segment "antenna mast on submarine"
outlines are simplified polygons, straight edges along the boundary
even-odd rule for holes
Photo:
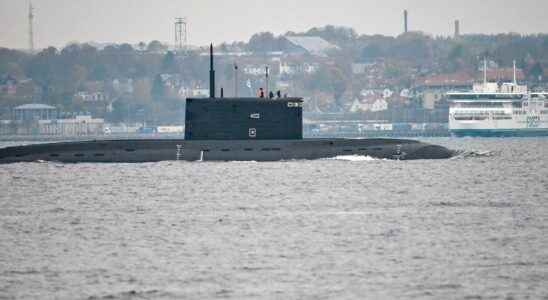
[[[265,68],[265,76],[266,86],[265,93],[265,97],[268,97],[269,93],[269,68],[267,65]]]
[[[214,64],[213,49],[213,45],[211,42],[210,47],[210,93],[210,98],[215,98],[215,77]]]
[[[239,83],[238,78],[238,66],[235,61],[234,64],[234,90],[235,96],[237,99],[238,95],[238,87]]]

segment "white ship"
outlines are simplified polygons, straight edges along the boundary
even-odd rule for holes
[[[514,62],[514,81],[510,83],[487,82],[486,65],[484,67],[484,83],[475,84],[472,91],[466,92],[451,92],[447,93],[450,105],[449,112],[449,131],[456,136],[548,136],[548,92],[529,92],[527,86],[518,84],[516,78],[516,71]]]

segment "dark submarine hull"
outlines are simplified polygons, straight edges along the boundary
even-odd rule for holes
[[[453,156],[454,152],[444,147],[411,140],[387,139],[314,139],[292,140],[221,140],[145,139],[136,140],[100,140],[69,142],[38,144],[10,147],[0,149],[0,163],[32,162],[37,161],[50,161],[70,163],[80,163],[84,162],[99,163],[135,163],[169,161],[253,161],[308,160],[327,158],[345,155],[359,155],[385,159],[405,160],[426,159],[445,159]]]

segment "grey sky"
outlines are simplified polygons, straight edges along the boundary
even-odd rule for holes
[[[125,42],[136,43],[140,41],[159,40],[173,42],[173,21],[175,17],[186,16],[189,20],[189,38],[191,44],[203,45],[211,41],[218,43],[223,41],[246,40],[254,33],[261,31],[270,31],[280,34],[290,30],[299,31],[328,24],[351,26],[360,33],[396,35],[402,31],[402,11],[408,8],[410,15],[410,29],[423,31],[437,35],[452,35],[454,19],[461,19],[462,33],[489,33],[508,32],[531,33],[548,33],[548,0],[525,0],[513,1],[491,0],[386,0],[382,1],[358,0],[177,0],[32,0],[36,9],[35,32],[37,48],[49,45],[62,46],[72,41]],[[29,0],[0,0],[0,47],[25,48],[28,43],[27,7]]]

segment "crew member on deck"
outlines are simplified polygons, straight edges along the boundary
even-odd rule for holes
[[[274,94],[271,90],[269,93],[269,99],[273,99],[274,98]]]
[[[263,88],[260,88],[259,91],[259,96],[260,98],[264,98],[265,95],[264,92]]]
[[[279,89],[276,94],[277,94],[277,97],[278,99],[282,97],[281,92]]]

